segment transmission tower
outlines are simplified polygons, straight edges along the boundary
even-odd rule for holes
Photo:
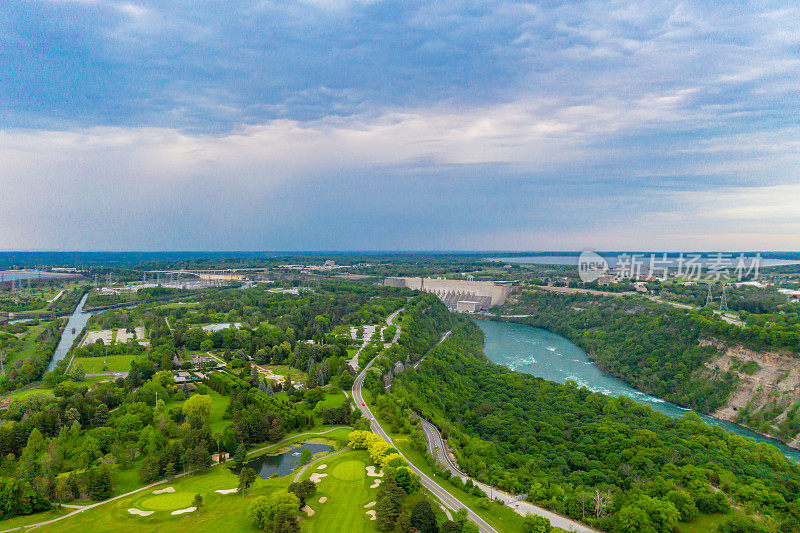
[[[706,306],[711,306],[713,302],[712,289],[712,285],[710,282],[708,285],[708,291],[707,295]]]
[[[719,306],[720,311],[726,311],[728,310],[727,301],[727,283],[723,285],[721,299],[720,304],[720,308]]]

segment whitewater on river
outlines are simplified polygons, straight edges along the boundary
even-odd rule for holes
[[[681,417],[691,410],[657,397],[651,396],[632,387],[621,380],[604,373],[589,359],[585,351],[564,337],[542,329],[526,325],[488,320],[476,320],[485,335],[484,352],[490,360],[513,370],[561,383],[571,380],[591,390],[616,397],[625,396],[672,417]],[[696,413],[708,424],[717,426],[736,434],[753,438],[760,442],[773,444],[787,457],[800,464],[800,452],[775,440],[767,438],[740,426],[704,414]]]

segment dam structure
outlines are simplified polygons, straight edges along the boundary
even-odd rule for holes
[[[403,287],[435,294],[450,310],[460,312],[471,312],[485,311],[496,305],[502,305],[512,289],[510,282],[480,281],[454,280],[450,279],[413,277],[387,277],[384,282],[385,286]]]

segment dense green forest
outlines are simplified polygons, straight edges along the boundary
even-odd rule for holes
[[[690,521],[700,513],[724,513],[734,506],[759,519],[732,515],[729,531],[800,531],[800,467],[784,458],[777,449],[705,424],[693,414],[676,420],[626,398],[615,399],[571,384],[562,385],[512,371],[488,361],[482,353],[482,332],[470,321],[463,322],[443,344],[434,347],[417,371],[409,370],[396,376],[392,392],[377,399],[383,416],[408,430],[409,408],[432,421],[443,430],[462,468],[477,479],[516,494],[527,493],[531,501],[609,531],[643,531],[671,532],[680,521]]]
[[[434,294],[425,293],[412,298],[406,303],[401,324],[401,333],[398,343],[382,351],[377,357],[365,379],[364,386],[374,394],[379,393],[389,383],[396,372],[401,371],[419,361],[440,339],[443,333],[457,323],[454,317]]]
[[[51,360],[55,349],[61,337],[62,329],[65,323],[65,318],[55,320],[8,324],[0,327],[0,354],[2,354],[5,373],[0,378],[0,392],[6,392],[40,379]]]
[[[240,454],[247,445],[280,441],[286,433],[321,424],[348,424],[357,419],[347,404],[329,406],[324,398],[337,382],[352,383],[352,375],[345,362],[351,339],[350,327],[383,322],[389,314],[407,302],[409,290],[337,282],[297,295],[267,290],[264,286],[242,289],[217,289],[187,295],[175,304],[142,304],[132,308],[110,310],[90,318],[89,328],[146,329],[148,344],[135,341],[107,346],[101,341],[74,349],[43,381],[44,391],[15,399],[0,414],[0,480],[8,489],[8,498],[0,498],[0,517],[27,514],[48,507],[50,502],[67,502],[77,498],[103,499],[134,483],[145,483],[186,470],[210,466],[212,451]],[[55,322],[31,325],[7,324],[0,336],[4,352],[12,355],[29,344],[43,348],[43,364],[47,364],[63,323]],[[93,384],[86,380],[79,362],[86,357],[103,357],[132,354],[128,377]],[[175,381],[174,369],[194,367],[189,358],[209,351],[228,364],[220,369],[199,374],[190,389]],[[300,386],[288,378],[268,383],[252,364],[287,364],[309,378]],[[26,365],[13,365],[2,383],[7,388]],[[204,331],[201,326],[220,323],[239,324],[235,327]],[[66,369],[73,355],[77,364]],[[25,506],[13,503],[19,499],[29,502]]]

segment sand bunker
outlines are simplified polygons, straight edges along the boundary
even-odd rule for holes
[[[380,485],[382,480],[380,479],[376,479],[372,485],[371,484],[370,488],[376,488]]]
[[[320,496],[319,503],[325,503],[327,501],[327,497],[323,497],[325,496],[321,497]]]
[[[313,516],[315,513],[315,511],[309,506],[307,505],[302,508],[302,509],[309,517]]]
[[[183,509],[176,510],[171,512],[171,515],[178,515],[186,513],[190,513],[196,511],[197,507],[192,506],[194,507],[190,507]]]
[[[328,465],[326,464],[322,464],[318,466],[317,467],[318,470],[322,470],[326,468],[327,468]]]
[[[217,493],[224,494],[228,494],[237,492],[238,490],[238,488],[233,488],[231,489],[219,489],[214,491]]]
[[[154,511],[144,511],[134,508],[129,508],[128,511],[131,514],[142,516],[148,516],[154,513]]]
[[[366,468],[367,474],[368,476],[375,477],[383,477],[384,474],[381,470],[378,474],[378,472],[376,472],[376,468],[373,466],[367,466]]]
[[[372,501],[364,505],[364,508],[369,508],[374,506],[375,504],[376,506],[376,501]]]
[[[311,475],[309,479],[314,483],[319,483],[322,479],[328,475],[329,474],[323,473],[315,473]]]
[[[370,511],[366,511],[366,515],[367,513],[370,517],[370,520],[376,520],[376,511],[372,510],[368,510]]]
[[[174,488],[170,486],[162,489],[152,491],[153,494],[172,493],[176,492]]]

